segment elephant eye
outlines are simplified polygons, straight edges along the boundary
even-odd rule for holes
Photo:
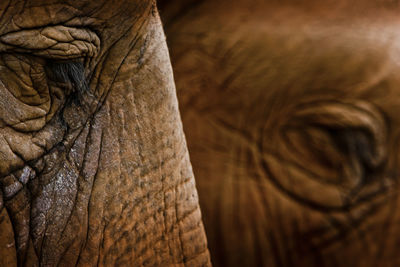
[[[15,73],[17,77],[0,77],[2,81],[10,83],[6,85],[16,98],[23,99],[24,103],[33,104],[47,102],[51,94],[55,95],[59,100],[72,93],[81,94],[88,91],[88,85],[85,78],[86,73],[83,63],[85,61],[85,66],[89,65],[92,58],[96,56],[100,48],[100,39],[95,33],[88,29],[84,28],[77,28],[58,25],[32,29],[25,29],[0,36],[0,54],[16,58],[16,60],[7,59],[3,65],[16,65],[11,67],[5,66]],[[56,83],[61,90],[52,89],[48,87],[47,81]],[[21,64],[25,69],[19,70]],[[35,68],[34,72],[30,71]]]
[[[326,210],[346,210],[376,195],[384,190],[385,180],[390,179],[387,170],[386,162],[387,154],[387,126],[383,114],[372,104],[360,101],[352,102],[326,102],[310,103],[298,106],[284,125],[280,130],[279,139],[279,148],[273,153],[268,153],[272,149],[264,147],[265,157],[265,166],[277,185],[294,198],[316,208]]]
[[[63,107],[65,111],[67,106],[84,107],[84,100],[92,97],[89,91],[85,76],[86,75],[83,60],[55,60],[36,56],[26,53],[6,53],[4,52],[0,54],[0,87],[2,103],[0,106],[0,126],[8,126],[19,131],[31,132],[40,130]]]
[[[69,88],[74,92],[83,93],[89,91],[87,81],[85,75],[85,69],[82,61],[78,61],[66,62],[52,61],[50,59],[46,65],[48,72],[49,78],[54,81],[65,84]]]

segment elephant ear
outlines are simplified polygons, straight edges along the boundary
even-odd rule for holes
[[[320,101],[298,105],[289,118],[279,130],[279,153],[264,153],[263,164],[277,186],[295,199],[311,207],[326,211],[347,211],[384,191],[390,179],[386,172],[387,138],[387,125],[383,114],[371,104],[363,101],[343,102],[333,102]],[[264,151],[272,151],[264,147]]]

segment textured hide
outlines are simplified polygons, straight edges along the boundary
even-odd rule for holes
[[[17,1],[0,1],[0,266],[210,266],[209,257],[198,204],[198,199],[178,111],[174,85],[165,39],[155,5],[151,0],[119,1],[49,1],[45,0]]]

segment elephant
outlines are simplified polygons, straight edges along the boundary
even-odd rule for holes
[[[150,0],[66,1],[56,0],[0,1],[0,254],[0,266],[210,266],[210,259],[193,175],[179,113],[169,54],[155,1]]]
[[[399,197],[400,77],[400,32],[398,1],[303,1],[217,0],[189,1],[171,0],[158,3],[164,25],[174,73],[183,124],[196,180],[212,264],[219,266],[400,266],[400,226]]]

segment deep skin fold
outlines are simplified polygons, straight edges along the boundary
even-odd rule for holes
[[[105,266],[116,265],[129,266],[158,265],[209,266],[209,258],[199,210],[196,190],[180,121],[168,53],[155,5],[152,1],[77,1],[65,2],[31,1],[24,3],[15,1],[8,8],[7,3],[1,2],[0,38],[6,36],[2,51],[27,54],[32,65],[37,65],[38,73],[25,79],[32,82],[32,96],[37,85],[50,96],[51,103],[44,126],[33,132],[29,132],[30,125],[19,125],[24,131],[6,126],[0,136],[7,140],[7,145],[0,144],[0,149],[8,149],[17,156],[15,161],[7,161],[11,168],[0,166],[2,172],[1,183],[6,182],[17,189],[5,202],[0,212],[0,265],[87,266],[96,265]],[[56,40],[58,47],[45,53],[30,47],[44,36],[50,43]],[[29,43],[20,42],[11,32],[20,33]],[[25,185],[24,169],[34,174]],[[47,36],[40,33],[42,26],[46,31]],[[15,86],[19,84],[12,80],[9,84]],[[14,23],[5,24],[11,17]],[[85,50],[86,46],[98,51]],[[23,72],[15,65],[18,74]],[[77,97],[80,101],[70,101]]]

